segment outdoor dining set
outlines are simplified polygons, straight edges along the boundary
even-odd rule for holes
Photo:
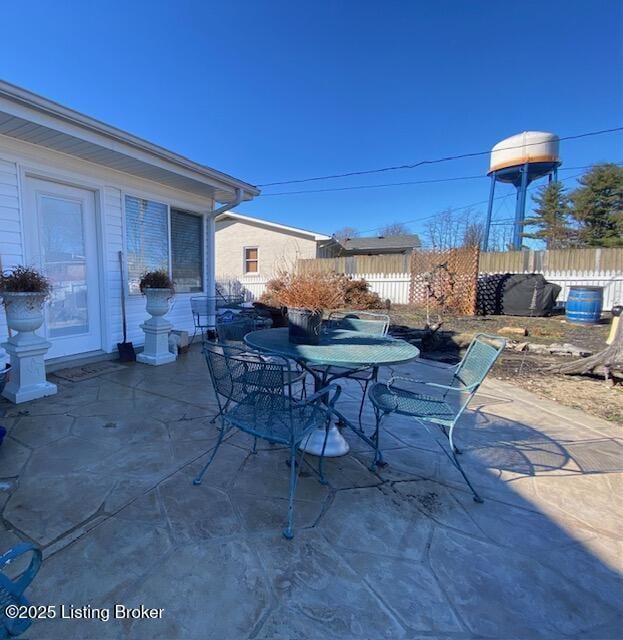
[[[288,514],[283,536],[293,538],[294,499],[298,477],[303,465],[307,463],[323,485],[327,483],[323,470],[323,458],[346,455],[350,447],[340,430],[349,429],[370,447],[370,470],[384,465],[382,425],[384,418],[396,414],[413,418],[413,429],[435,425],[440,433],[439,445],[461,474],[477,502],[483,502],[460,463],[460,451],[454,439],[454,430],[462,414],[505,346],[504,338],[482,334],[475,336],[460,362],[452,366],[419,359],[417,379],[394,375],[384,382],[378,380],[379,368],[405,364],[419,358],[421,351],[414,345],[388,335],[390,320],[385,314],[358,311],[333,313],[324,321],[315,344],[292,343],[287,327],[258,329],[254,320],[243,315],[221,317],[216,323],[216,341],[203,339],[203,350],[218,403],[218,439],[203,468],[193,482],[199,485],[230,428],[234,427],[252,436],[254,453],[258,438],[287,448],[289,473]],[[341,412],[340,399],[342,392],[339,380],[355,380],[362,388],[357,422],[352,421]],[[367,401],[372,403],[375,418],[373,429],[366,429],[361,418]],[[308,464],[305,453],[317,457],[317,465]],[[313,394],[308,395],[307,382],[313,382]],[[436,371],[433,377],[428,370],[432,366]],[[441,376],[443,382],[433,382]]]

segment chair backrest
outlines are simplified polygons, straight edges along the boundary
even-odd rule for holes
[[[384,314],[361,311],[355,312],[333,312],[329,315],[328,322],[329,328],[350,330],[375,335],[385,336],[388,331],[390,323],[390,319],[388,315]]]
[[[465,355],[458,366],[454,376],[455,381],[461,386],[472,387],[471,391],[472,395],[483,381],[504,348],[506,344],[506,340],[501,337],[481,333],[476,334],[469,346]]]
[[[203,350],[220,409],[229,403],[244,404],[267,408],[282,405],[287,391],[289,392],[288,380],[286,376],[287,364],[278,362],[276,357],[267,362],[262,357],[239,348],[225,345],[204,343]]]
[[[244,342],[244,338],[246,334],[254,330],[255,324],[251,318],[243,317],[238,317],[233,320],[228,322],[222,322],[217,319],[216,326],[216,332],[220,343],[233,346],[241,346]]]

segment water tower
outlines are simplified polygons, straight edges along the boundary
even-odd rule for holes
[[[521,249],[526,205],[527,186],[537,179],[548,176],[550,182],[557,179],[557,171],[561,163],[559,156],[559,138],[555,134],[544,132],[529,131],[509,137],[496,144],[491,150],[490,167],[488,174],[491,178],[491,184],[483,246],[483,250],[487,250],[496,182],[510,183],[516,187],[516,206],[513,230],[512,247],[516,250]]]

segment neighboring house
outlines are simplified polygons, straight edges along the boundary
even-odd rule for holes
[[[53,290],[46,308],[46,319],[41,331],[52,344],[46,358],[53,359],[115,352],[122,333],[119,251],[123,251],[129,339],[140,346],[145,338],[139,326],[146,318],[145,301],[138,291],[138,280],[144,271],[163,267],[171,274],[178,287],[174,305],[168,317],[177,329],[191,329],[193,325],[189,297],[202,293],[214,296],[214,216],[260,193],[253,186],[15,86],[0,81],[0,256],[4,269],[20,263],[39,267],[52,280]],[[0,342],[8,337],[4,313],[0,312]],[[214,211],[217,202],[226,204]]]
[[[297,260],[301,258],[316,258],[318,244],[330,240],[329,236],[306,230],[240,214],[233,211],[228,211],[216,217],[216,273],[218,281],[237,280],[252,285],[254,280],[265,282],[281,270],[290,270],[295,267]]]
[[[358,237],[339,240],[334,237],[329,242],[325,243],[319,248],[318,257],[334,257],[364,255],[397,254],[410,255],[414,249],[418,248],[422,245],[419,236],[415,234],[402,235],[370,237]]]

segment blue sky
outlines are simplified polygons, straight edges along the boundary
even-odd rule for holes
[[[0,44],[0,77],[254,184],[397,165],[454,154],[486,150],[504,137],[526,130],[550,130],[562,136],[623,125],[623,4],[618,1],[439,1],[233,1],[35,2],[3,3],[3,32]],[[329,233],[346,224],[367,231],[394,220],[409,221],[412,230],[423,231],[424,219],[447,207],[460,207],[488,199],[488,179],[270,197],[271,192],[402,182],[487,174],[487,156],[429,167],[285,187],[265,187],[265,196],[238,208],[241,212]],[[623,137],[620,133],[561,143],[563,169],[604,161],[623,162]],[[497,193],[510,196],[496,203],[496,215],[501,221],[513,214],[512,186]],[[580,173],[562,170],[562,179]]]

